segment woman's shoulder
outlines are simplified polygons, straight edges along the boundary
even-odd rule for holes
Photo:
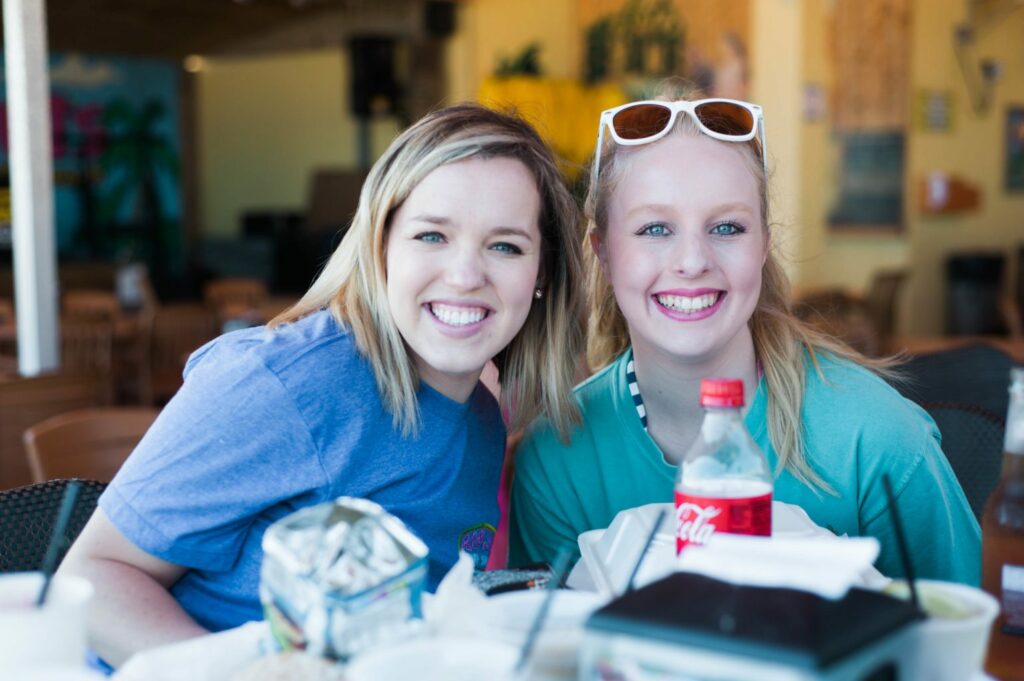
[[[520,449],[534,453],[543,458],[544,454],[557,451],[563,460],[567,457],[590,457],[593,453],[594,445],[602,431],[614,429],[618,419],[618,404],[621,400],[619,385],[620,379],[620,361],[616,360],[585,379],[574,388],[573,395],[580,409],[581,421],[572,427],[568,442],[561,441],[557,430],[547,418],[539,417],[526,429]]]
[[[870,369],[850,359],[819,351],[813,357],[806,355],[806,378],[804,400],[804,419],[842,423],[861,426],[866,433],[872,433],[880,437],[915,437],[922,433],[935,434],[936,430],[933,422],[924,409],[904,396],[884,378]]]
[[[206,371],[237,367],[264,367],[274,374],[281,375],[319,366],[321,371],[339,364],[345,365],[358,360],[354,339],[350,331],[325,310],[321,310],[298,320],[270,328],[263,326],[249,328],[224,334],[195,351],[186,364],[186,375],[199,368]]]

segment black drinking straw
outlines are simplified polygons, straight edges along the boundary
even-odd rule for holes
[[[546,587],[546,592],[544,598],[527,634],[517,663],[513,671],[515,675],[520,674],[525,667],[548,613],[554,595],[560,584],[570,558],[570,552],[564,548],[559,551],[552,568],[552,576]]]
[[[625,589],[627,593],[634,589],[634,582],[637,575],[649,548],[655,537],[666,514],[666,510],[663,507],[659,512],[642,548],[640,553],[632,570]]]
[[[67,485],[58,513],[57,519],[52,532],[42,566],[44,581],[36,602],[37,607],[43,607],[56,568],[58,554],[63,543],[68,523],[75,505],[80,485],[80,481],[74,480]]]
[[[883,486],[886,494],[896,537],[900,558],[910,592],[911,601],[917,610],[921,610],[915,583],[915,579],[913,567],[907,544],[901,519],[889,475],[885,473],[882,477]]]

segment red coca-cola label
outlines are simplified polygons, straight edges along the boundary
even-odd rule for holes
[[[771,493],[749,497],[725,498],[696,496],[683,493],[678,490],[675,493],[677,554],[690,544],[704,544],[716,532],[751,535],[771,536]]]

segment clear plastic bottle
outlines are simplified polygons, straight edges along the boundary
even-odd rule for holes
[[[1024,367],[1011,370],[1010,399],[1006,427],[1003,463],[1000,481],[987,502],[982,520],[983,540],[982,587],[1001,601],[1001,613],[993,626],[989,658],[989,673],[1004,679],[1024,679]],[[995,667],[996,660],[1001,661],[1002,667]]]
[[[705,412],[699,435],[682,460],[677,477],[675,492],[677,554],[690,544],[704,544],[714,532],[769,536],[771,532],[771,506],[773,490],[773,478],[764,454],[751,437],[744,424],[742,413],[744,402],[743,381],[732,379],[704,379],[701,384],[700,402]]]

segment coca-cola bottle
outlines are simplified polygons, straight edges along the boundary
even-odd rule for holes
[[[1004,679],[1024,679],[1024,367],[1011,370],[1010,400],[1007,418],[1001,479],[986,505],[982,521],[983,538],[982,587],[1001,602],[1001,612],[992,630],[988,672]]]
[[[731,379],[703,379],[700,401],[705,413],[698,437],[684,457],[679,467],[675,491],[677,554],[690,544],[704,544],[714,532],[769,536],[771,532],[771,508],[773,480],[765,455],[751,437],[744,424],[742,413],[744,398],[742,381]]]

